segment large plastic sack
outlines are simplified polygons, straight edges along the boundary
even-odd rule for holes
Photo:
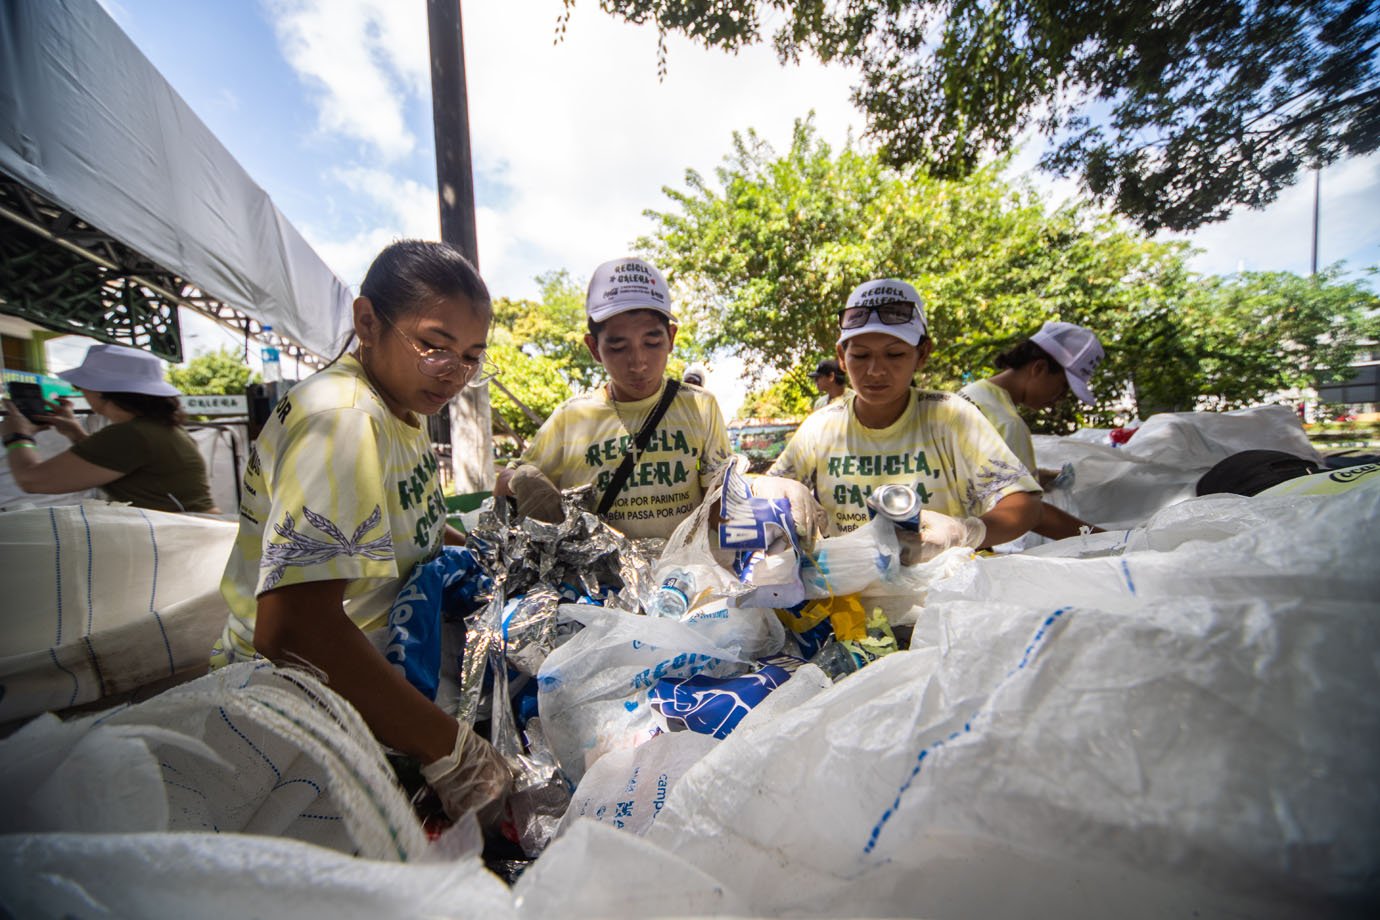
[[[702,675],[733,677],[748,669],[749,661],[710,641],[691,625],[674,620],[641,616],[614,609],[579,605],[562,605],[562,611],[584,623],[585,627],[547,657],[538,674],[538,702],[543,731],[565,774],[577,784],[590,765],[611,750],[634,747],[663,731],[647,700],[647,693],[661,678]]]
[[[0,833],[88,832],[93,833],[138,833],[168,831],[247,833],[296,839],[379,860],[413,860],[427,851],[426,839],[377,742],[352,706],[305,672],[276,668],[267,663],[243,662],[171,689],[141,704],[63,722],[50,715],[35,719],[0,744]]]
[[[502,881],[487,871],[477,857],[441,862],[373,861],[297,841],[239,834],[167,833],[159,834],[50,834],[0,837],[0,914],[24,918],[135,917],[150,920],[197,918],[293,917],[299,920],[363,920],[448,917],[500,920],[517,916],[510,893]]]
[[[0,512],[0,567],[6,577],[6,596],[0,616],[0,723],[84,703],[158,681],[194,674],[207,668],[210,649],[229,615],[218,586],[237,530],[234,523],[188,514],[173,514],[102,502],[87,502],[65,506]]]
[[[713,737],[692,732],[663,733],[636,747],[613,751],[598,759],[587,771],[573,794],[569,809],[561,822],[560,833],[582,818],[602,823],[636,834],[643,834],[649,829],[664,806],[669,791],[688,768],[703,757],[718,742]]]
[[[748,916],[745,903],[709,876],[674,855],[674,851],[647,843],[644,838],[583,818],[575,822],[518,881],[512,892],[521,917],[537,920],[554,917],[582,920],[586,918],[627,918]]]
[[[1380,756],[1380,672],[1380,573],[1356,561],[1377,556],[1376,506],[1351,500],[1310,499],[1294,517],[1270,507],[1245,530],[1190,539],[1186,517],[1169,521],[1171,550],[1140,549],[1123,556],[1134,576],[1139,556],[1165,556],[1181,573],[1182,589],[1129,594],[1110,582],[1097,600],[1096,585],[1114,576],[1099,560],[1074,560],[1058,568],[1066,592],[1087,595],[1084,604],[1052,604],[1053,582],[1016,597],[1031,569],[1010,567],[1016,559],[982,560],[997,573],[929,606],[916,634],[928,639],[917,649],[885,658],[755,730],[731,734],[684,774],[646,838],[706,876],[705,890],[726,889],[763,914],[957,916],[1292,916],[1365,911],[1376,906],[1380,843],[1380,790],[1372,774]],[[1316,544],[1299,568],[1272,580],[1269,571],[1307,540]],[[1226,565],[1237,570],[1193,594],[1193,585]],[[995,585],[1016,600],[993,599]]]
[[[1071,463],[1076,473],[1070,487],[1046,493],[1045,500],[1089,522],[1111,529],[1135,526],[1160,509],[1196,495],[1196,484],[1201,475],[1226,456],[1248,449],[1280,450],[1318,460],[1294,411],[1284,406],[1262,406],[1228,412],[1161,413],[1148,418],[1124,447],[1114,448],[1099,438],[1089,440],[1084,432],[1065,437],[1033,436],[1038,466],[1055,470]]]

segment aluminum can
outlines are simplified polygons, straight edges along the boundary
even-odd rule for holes
[[[891,520],[899,527],[916,532],[920,531],[920,515],[922,508],[922,502],[917,492],[912,487],[902,484],[886,484],[876,489],[867,497],[866,502],[870,516],[881,515]]]

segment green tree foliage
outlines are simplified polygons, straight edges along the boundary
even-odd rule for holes
[[[166,380],[181,392],[188,395],[244,395],[246,386],[261,379],[259,373],[253,373],[243,361],[239,352],[223,346],[215,351],[198,354],[183,365],[169,367],[166,373]]]
[[[747,393],[738,412],[738,418],[782,418],[801,419],[810,413],[814,401],[819,395],[812,381],[805,374],[806,368],[797,368],[794,373],[784,375],[769,387]]]
[[[603,10],[730,51],[761,40],[764,17],[778,24],[772,40],[784,62],[806,52],[859,69],[854,95],[891,164],[919,164],[946,178],[967,175],[993,153],[1007,153],[1024,132],[1035,129],[1055,142],[1042,165],[1063,175],[1078,174],[1086,190],[1148,230],[1186,230],[1224,217],[1235,205],[1264,206],[1296,180],[1300,170],[1380,148],[1380,7],[1371,0],[1072,0],[844,0],[834,3],[787,0],[602,0]],[[567,19],[575,0],[565,0]]]
[[[567,383],[578,390],[589,389],[602,375],[602,370],[590,354],[584,342],[587,327],[584,307],[585,292],[564,269],[540,275],[537,279],[542,294],[537,301],[499,298],[494,301],[494,326],[496,330],[505,330],[513,344],[529,356],[549,359]]]
[[[885,275],[910,281],[922,293],[936,349],[921,377],[926,386],[946,390],[995,372],[994,356],[1054,318],[1097,330],[1109,353],[1097,380],[1103,403],[1094,411],[1046,419],[1055,431],[1074,422],[1111,422],[1126,397],[1134,401],[1124,415],[1196,408],[1200,394],[1223,406],[1247,404],[1312,375],[1318,366],[1343,367],[1365,310],[1376,302],[1361,285],[1339,283],[1337,269],[1310,281],[1286,274],[1248,275],[1236,280],[1199,279],[1187,270],[1185,244],[1156,242],[1079,202],[1051,210],[1026,186],[1005,181],[995,165],[960,180],[938,180],[917,170],[898,170],[850,147],[836,152],[817,138],[810,121],[798,123],[789,152],[780,156],[752,133],[735,137],[734,150],[717,171],[715,186],[691,170],[684,190],[666,189],[674,209],[650,213],[657,233],[639,244],[677,277],[682,312],[697,320],[705,348],[737,351],[755,379],[770,373],[802,375],[835,346],[838,312],[856,283]]]

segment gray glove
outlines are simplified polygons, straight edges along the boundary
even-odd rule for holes
[[[922,511],[920,515],[920,529],[918,533],[901,528],[896,529],[901,548],[901,561],[904,566],[928,562],[946,550],[956,546],[964,546],[976,549],[982,546],[986,538],[986,525],[979,517],[956,518],[939,512]]]
[[[508,487],[516,501],[518,518],[528,517],[548,523],[558,523],[564,520],[560,491],[550,479],[534,464],[520,464],[514,468]]]
[[[512,780],[511,772],[501,757],[486,740],[480,737],[465,725],[460,724],[453,753],[420,768],[423,777],[438,795],[448,816],[457,821],[470,811],[481,812],[481,824],[488,823],[484,818],[492,813],[495,818]]]

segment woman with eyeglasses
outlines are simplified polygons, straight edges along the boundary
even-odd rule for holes
[[[462,389],[486,376],[485,354],[492,312],[488,290],[470,262],[443,242],[401,241],[388,246],[371,265],[352,308],[357,348],[297,385],[281,400],[251,449],[244,475],[239,532],[220,587],[232,612],[211,659],[214,666],[261,656],[275,661],[304,663],[325,673],[331,687],[354,705],[381,743],[416,758],[453,819],[498,797],[509,778],[505,766],[489,745],[413,688],[380,652],[389,608],[414,567],[460,536],[448,528],[437,463],[422,417],[442,410]]]
[[[810,485],[829,518],[834,534],[849,532],[869,521],[868,496],[883,485],[902,484],[914,489],[921,502],[920,533],[901,532],[906,562],[926,561],[951,546],[986,547],[1014,539],[1029,530],[1038,519],[1040,488],[978,409],[958,395],[921,390],[912,383],[933,349],[920,296],[908,282],[881,278],[856,287],[839,316],[838,359],[853,386],[853,394],[810,415],[797,431],[769,472]]]

